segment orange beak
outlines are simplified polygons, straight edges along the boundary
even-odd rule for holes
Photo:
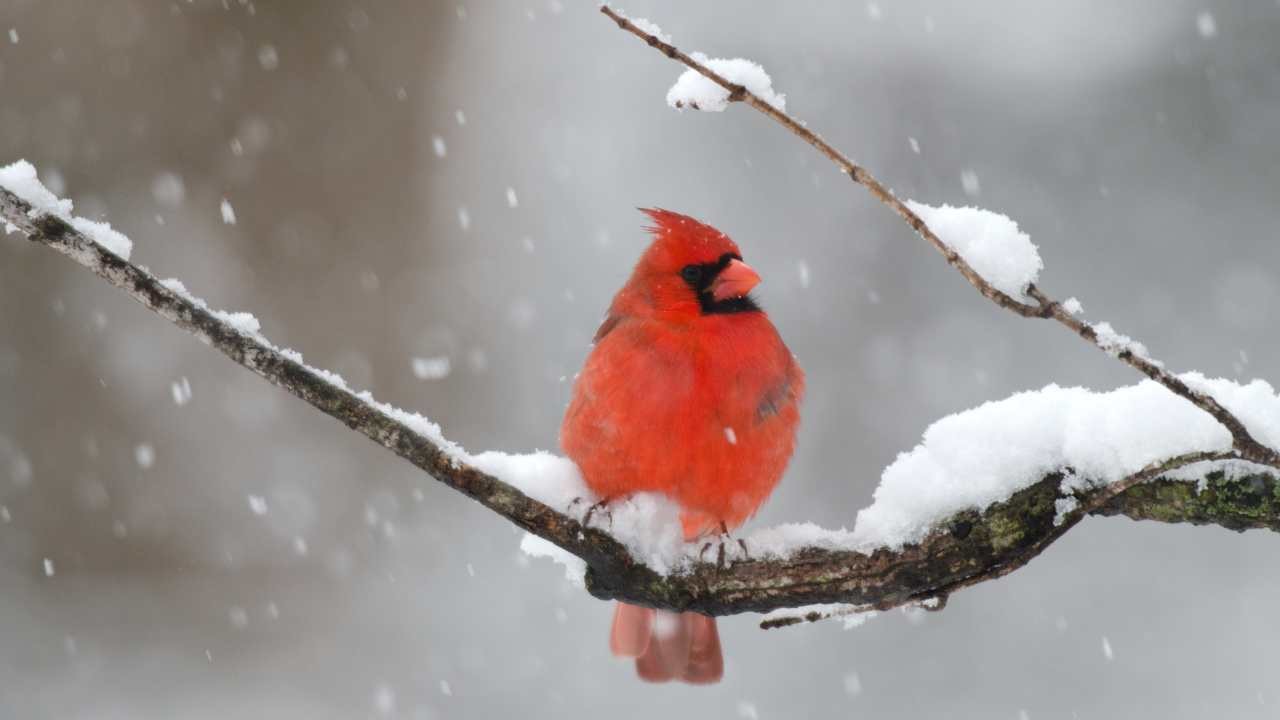
[[[722,270],[718,273],[710,288],[711,296],[717,301],[744,296],[761,282],[760,276],[749,265],[735,258]]]

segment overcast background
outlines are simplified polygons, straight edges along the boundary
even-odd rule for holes
[[[0,0],[0,165],[25,157],[86,216],[108,220],[135,240],[134,259],[222,307],[255,312],[268,336],[395,404],[423,411],[470,450],[553,448],[570,384],[604,308],[646,242],[635,206],[660,205],[697,216],[731,234],[766,280],[759,295],[809,375],[797,457],[758,523],[810,520],[838,528],[869,502],[881,470],[940,416],[1050,382],[1104,389],[1136,381],[1136,374],[1053,325],[1021,320],[983,300],[920,239],[807,147],[745,107],[708,115],[668,110],[664,91],[681,70],[601,17],[594,2],[242,2],[238,0]],[[717,687],[645,686],[606,651],[610,607],[567,585],[558,566],[522,558],[514,528],[326,417],[259,380],[51,251],[11,236],[0,244],[0,716],[20,718],[485,718],[821,717],[1104,718],[1280,718],[1280,541],[1272,535],[1091,518],[1019,573],[960,593],[941,614],[891,613],[848,633],[832,623],[763,633],[749,615],[721,620],[727,676]],[[629,0],[624,9],[657,22],[684,48],[762,61],[792,111],[906,197],[985,206],[1013,216],[1041,247],[1045,288],[1141,339],[1173,369],[1280,381],[1280,340],[1272,317],[1280,297],[1280,2],[785,2],[775,4]],[[447,378],[418,379],[412,358],[449,358]],[[177,405],[171,385],[186,378],[192,398]],[[222,222],[225,197],[238,222]]]

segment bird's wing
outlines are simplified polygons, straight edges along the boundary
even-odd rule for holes
[[[605,319],[598,328],[593,338],[593,343],[598,343],[615,328],[623,319],[622,315],[610,313]]]

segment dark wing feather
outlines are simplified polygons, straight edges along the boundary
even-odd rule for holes
[[[597,330],[593,338],[593,343],[598,343],[621,322],[623,316],[615,314],[610,314],[602,323]]]
[[[780,414],[784,408],[796,401],[796,385],[793,380],[797,369],[789,357],[788,371],[781,382],[767,389],[756,407],[755,422],[760,423],[773,416]]]

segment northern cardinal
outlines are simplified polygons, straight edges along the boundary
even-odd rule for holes
[[[606,503],[640,492],[663,493],[677,503],[686,542],[729,531],[752,516],[776,486],[793,452],[804,380],[800,369],[769,319],[748,293],[761,281],[757,273],[743,261],[738,246],[723,233],[692,218],[665,210],[647,208],[653,239],[628,280],[614,298],[575,386],[561,429],[561,447],[579,467],[589,488]],[[649,682],[716,683],[723,675],[723,659],[715,618],[689,612],[680,614],[617,603],[609,642],[614,655],[634,658],[637,674]]]

